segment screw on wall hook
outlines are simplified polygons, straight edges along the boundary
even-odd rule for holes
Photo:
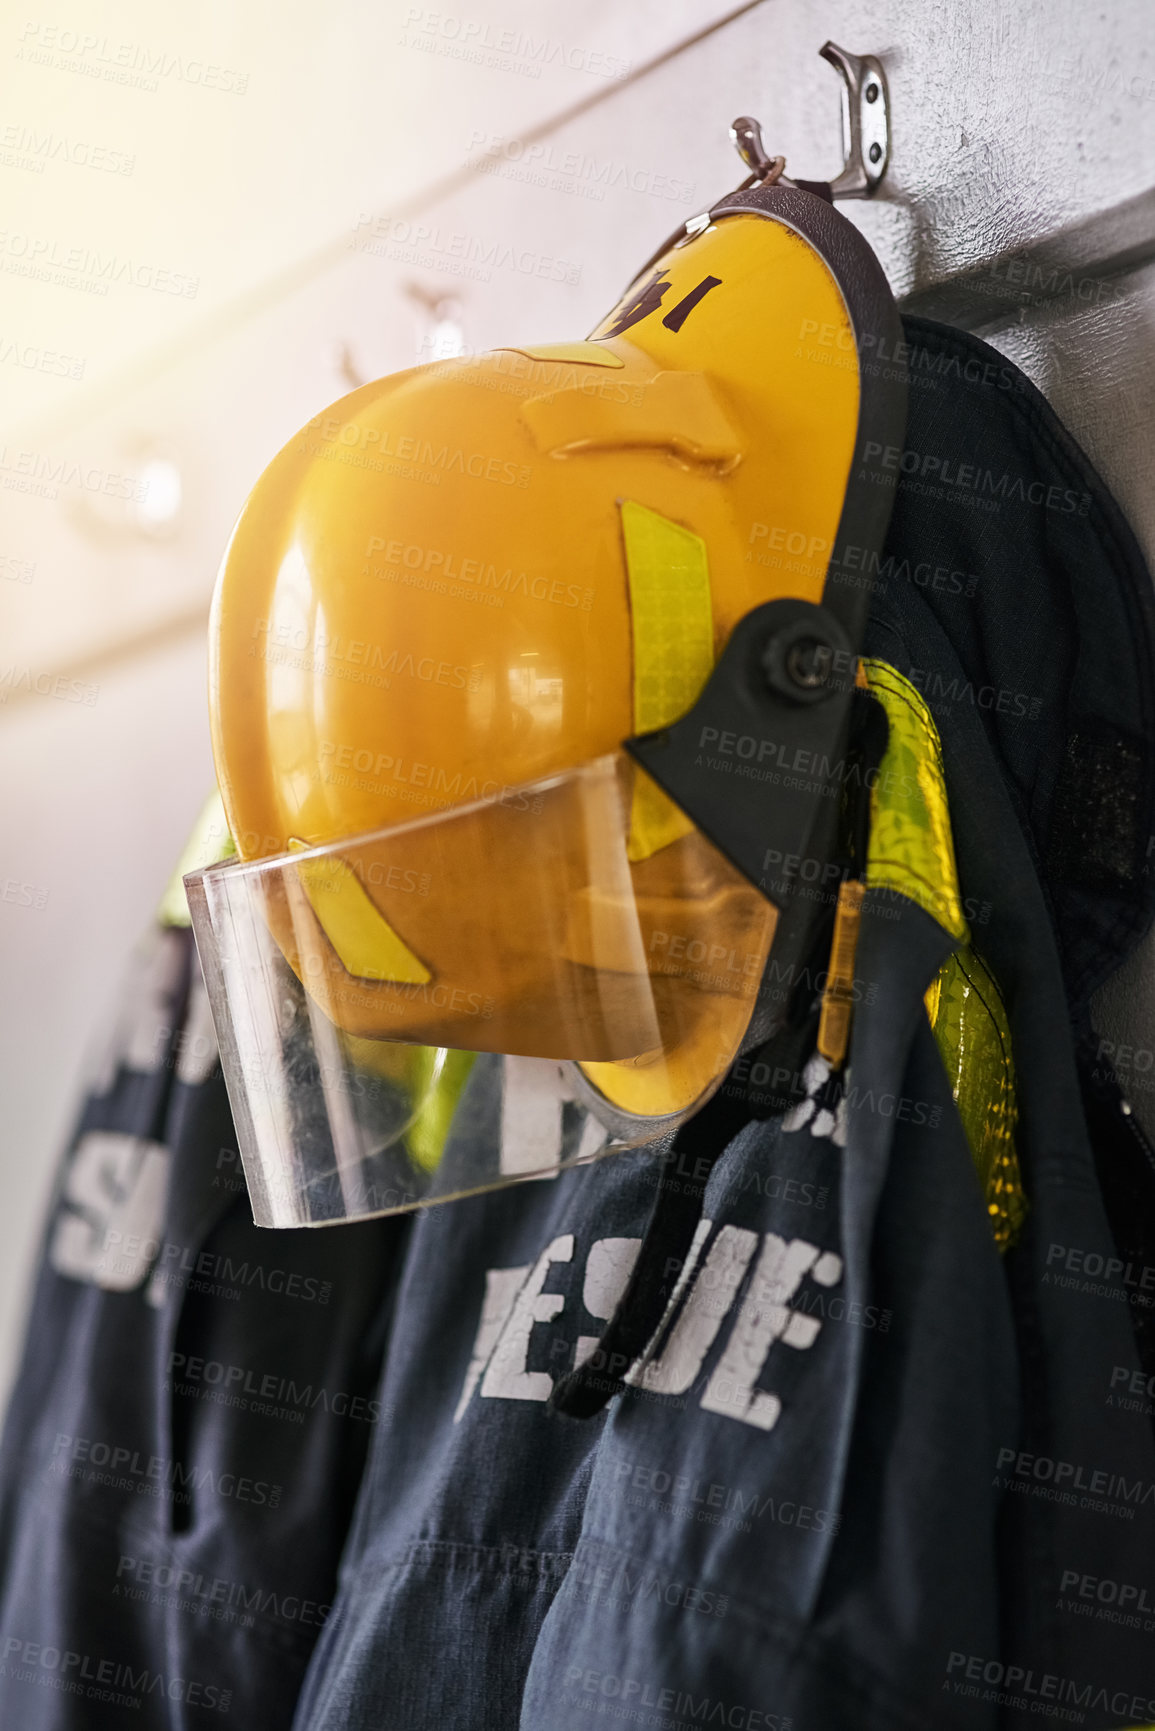
[[[841,75],[844,167],[829,185],[829,196],[835,199],[872,197],[886,170],[890,155],[890,122],[888,89],[883,68],[876,56],[854,56],[828,40],[819,52]],[[768,156],[757,119],[742,115],[731,124],[730,136],[738,152],[751,173],[743,188],[779,183],[817,190],[818,183],[787,180],[784,175],[785,158]]]

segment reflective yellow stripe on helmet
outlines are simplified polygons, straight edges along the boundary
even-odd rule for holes
[[[301,862],[297,869],[310,904],[346,972],[361,978],[411,984],[427,984],[432,978],[431,972],[406,945],[370,897],[353,870],[344,861],[333,857]],[[310,844],[290,837],[290,850],[303,851]]]
[[[714,665],[713,611],[705,542],[691,531],[636,502],[623,500],[620,506],[629,588],[633,646],[633,715],[635,732],[649,732],[667,725],[685,713],[699,696]],[[640,769],[635,781],[627,857],[636,864],[690,831],[692,823]]]

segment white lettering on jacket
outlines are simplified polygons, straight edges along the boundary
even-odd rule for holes
[[[808,1271],[821,1285],[831,1286],[841,1278],[842,1260],[832,1253],[820,1254],[818,1247],[798,1238],[786,1241],[774,1233],[766,1233],[762,1253],[725,1350],[709,1380],[700,1403],[704,1410],[731,1416],[769,1432],[782,1412],[778,1396],[753,1388],[776,1338],[800,1350],[811,1347],[822,1325],[815,1317],[794,1312],[788,1305]]]
[[[783,1410],[778,1396],[756,1386],[776,1341],[799,1352],[811,1348],[823,1327],[820,1318],[793,1309],[791,1303],[806,1277],[829,1289],[843,1277],[842,1257],[800,1238],[787,1239],[730,1225],[721,1226],[702,1265],[698,1265],[714,1222],[703,1218],[651,1345],[625,1380],[657,1395],[682,1396],[693,1386],[746,1277],[761,1239],[761,1250],[723,1351],[699,1399],[701,1409],[769,1432]],[[565,1294],[543,1292],[551,1265],[573,1260],[574,1236],[569,1234],[554,1239],[531,1268],[490,1269],[472,1355],[453,1420],[462,1419],[479,1384],[481,1397],[546,1402],[553,1387],[553,1373],[528,1369],[532,1332],[536,1325],[553,1321],[565,1310]],[[637,1238],[605,1238],[590,1246],[581,1297],[588,1313],[605,1322],[612,1315],[630,1277],[642,1242]],[[573,1362],[582,1363],[598,1348],[598,1336],[579,1334]]]
[[[482,1380],[481,1397],[547,1401],[554,1381],[548,1372],[532,1372],[527,1369],[532,1330],[536,1324],[554,1320],[564,1308],[565,1295],[542,1292],[552,1262],[570,1262],[573,1256],[574,1236],[567,1234],[554,1239],[542,1254],[518,1292],[507,1320],[494,1346]]]
[[[645,1363],[637,1380],[650,1392],[681,1396],[691,1387],[734,1299],[758,1242],[757,1233],[730,1225],[722,1226],[700,1273],[695,1278],[688,1299],[660,1357]],[[698,1248],[708,1234],[712,1222],[702,1220],[695,1243]]]
[[[583,1303],[590,1314],[605,1322],[611,1318],[627,1285],[641,1246],[641,1238],[608,1238],[596,1241],[591,1248],[587,1262],[583,1286]],[[581,1364],[598,1348],[600,1341],[598,1335],[580,1335],[577,1340],[575,1364]]]
[[[160,1250],[171,1157],[168,1148],[151,1140],[119,1132],[91,1130],[82,1137],[70,1159],[50,1243],[49,1260],[56,1273],[72,1279],[90,1282],[110,1291],[126,1292],[141,1284]]]
[[[486,1278],[486,1289],[472,1355],[454,1417],[454,1423],[459,1422],[471,1398],[492,1351],[507,1321],[525,1277],[529,1271],[528,1266],[488,1270]]]

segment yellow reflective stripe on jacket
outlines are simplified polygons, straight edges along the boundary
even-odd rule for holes
[[[951,954],[926,994],[928,1014],[983,1188],[997,1246],[1004,1251],[1016,1241],[1025,1215],[1026,1205],[1015,1142],[1017,1115],[1015,1072],[1005,1007],[994,977],[969,942]]]
[[[918,690],[886,663],[873,658],[862,662],[870,691],[885,709],[889,724],[889,742],[871,798],[871,828],[866,881],[869,887],[883,887],[905,896],[929,912],[959,943],[968,941],[969,933],[960,898],[939,736],[931,713]]]
[[[871,826],[866,875],[867,886],[903,894],[933,916],[959,943],[926,992],[927,1011],[982,1187],[996,1243],[1002,1251],[1015,1243],[1027,1208],[1015,1142],[1017,1099],[1010,1031],[1002,996],[993,975],[973,946],[961,902],[939,735],[932,716],[918,689],[885,662],[868,658],[862,664],[869,690],[884,707],[889,721],[889,740],[871,797]]]
[[[426,1172],[435,1173],[440,1164],[459,1101],[477,1058],[477,1053],[462,1050],[439,1048],[411,1048],[413,1052],[426,1054],[432,1073],[432,1084],[425,1089],[414,1120],[405,1134],[405,1145],[413,1160]]]
[[[171,927],[189,927],[191,922],[183,880],[184,875],[236,856],[236,849],[228,825],[219,791],[215,789],[202,808],[161,899],[157,913],[160,924]]]

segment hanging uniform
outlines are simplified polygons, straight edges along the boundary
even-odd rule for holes
[[[981,342],[898,315],[862,238],[799,186],[763,181],[689,226],[587,342],[444,364],[366,387],[284,449],[256,488],[230,544],[213,613],[213,746],[239,858],[190,876],[190,899],[256,1218],[290,1228],[462,1196],[417,1218],[258,1237],[219,1190],[236,1169],[219,1079],[188,1080],[172,1034],[131,1046],[90,1109],[50,1227],[44,1289],[5,1444],[4,1687],[22,1724],[201,1723],[208,1712],[285,1723],[313,1640],[295,1731],[439,1725],[557,1731],[598,1718],[753,1727],[1018,1727],[1051,1709],[1105,1729],[1155,1718],[1155,1677],[1144,1637],[1155,1459],[1129,1294],[1150,1239],[1144,1147],[1110,1078],[1088,1072],[1090,996],[1151,922],[1152,763],[1150,582],[1119,514],[1036,392]],[[445,456],[444,487],[331,461],[349,441],[390,451],[416,428]],[[164,1027],[201,1026],[184,937],[164,940]],[[332,1304],[292,1311],[291,1276],[332,1282]],[[238,1302],[214,1287],[242,1256],[264,1275]],[[466,433],[480,424],[511,460],[480,471]],[[331,1571],[366,1446],[358,1503],[330,1612]],[[366,644],[393,660],[365,678]]]
[[[214,1035],[185,912],[185,928],[162,922],[143,945],[124,989],[121,1015],[61,1170],[0,1456],[0,1723],[27,1731],[134,1726],[162,1731],[222,1721],[274,1728],[289,1724],[306,1660],[330,1612],[336,1564],[371,1433],[382,1418],[377,1389],[396,1248],[408,1223],[389,1219],[359,1225],[342,1234],[262,1234],[252,1226]]]
[[[336,1607],[314,1656],[294,1731],[385,1731],[415,1724],[552,1731],[593,1721],[828,1730],[1081,1724],[1103,1730],[1155,1720],[1155,1450],[1132,1324],[1146,1262],[1116,1248],[1105,1210],[1141,1137],[1115,1092],[1101,1184],[1079,1100],[1092,990],[1117,966],[1151,920],[1152,612],[1147,573],[1115,506],[1035,389],[979,340],[914,319],[906,327],[913,390],[906,450],[876,454],[906,474],[883,557],[842,577],[875,587],[867,649],[893,725],[876,793],[848,1072],[838,1088],[812,1058],[788,1112],[740,1132],[713,1171],[689,1262],[669,1268],[665,1326],[605,1415],[580,1422],[549,1411],[554,1383],[596,1350],[647,1227],[658,1162],[646,1151],[420,1216],[408,1250],[381,1392],[390,1418],[375,1432]],[[502,1086],[491,1068],[474,1070],[454,1136],[497,1138]],[[1146,1243],[1147,1215],[1117,1222],[1132,1245]],[[779,1091],[796,1079],[758,1073],[745,1084]]]

